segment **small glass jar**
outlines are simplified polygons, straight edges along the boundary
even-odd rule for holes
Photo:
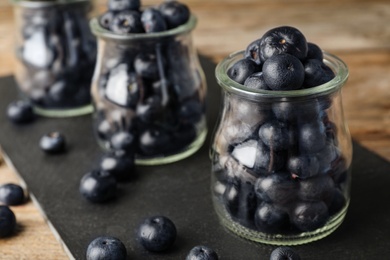
[[[74,116],[91,113],[93,109],[91,103],[90,88],[96,57],[96,41],[88,26],[89,17],[92,7],[90,0],[42,1],[13,0],[16,31],[16,61],[15,75],[17,83],[23,98],[30,100],[36,113],[44,116],[59,117]]]
[[[212,195],[215,209],[223,225],[235,233],[247,239],[267,244],[284,245],[297,245],[320,239],[330,234],[341,224],[346,214],[350,199],[350,169],[352,157],[352,146],[350,134],[343,113],[341,90],[348,77],[348,68],[339,58],[324,52],[324,62],[335,72],[335,77],[330,81],[322,85],[308,89],[285,91],[253,90],[235,82],[228,77],[226,72],[233,64],[243,57],[243,51],[231,55],[220,62],[216,69],[216,77],[223,91],[223,100],[218,122],[213,136],[210,154],[212,165]]]
[[[153,165],[174,162],[189,156],[198,150],[204,142],[207,131],[205,116],[206,83],[203,71],[200,65],[196,51],[193,46],[191,33],[196,24],[196,18],[192,15],[188,22],[176,28],[162,32],[121,35],[115,34],[103,28],[97,18],[92,19],[90,24],[92,31],[98,38],[98,59],[92,85],[92,96],[95,109],[94,116],[94,128],[99,144],[106,150],[113,150],[123,146],[118,140],[130,140],[135,152],[136,163],[140,165]]]

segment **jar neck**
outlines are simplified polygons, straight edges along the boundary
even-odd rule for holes
[[[184,36],[190,34],[195,27],[197,23],[197,18],[193,15],[191,15],[189,20],[184,24],[173,29],[161,32],[153,33],[135,33],[124,35],[116,34],[102,27],[99,23],[98,17],[92,18],[90,22],[90,26],[92,33],[98,38],[106,41],[117,42],[115,43],[126,45],[132,42],[155,42],[180,36]]]
[[[315,87],[304,89],[283,91],[267,90],[257,90],[251,89],[232,80],[227,74],[228,69],[237,61],[243,58],[244,51],[240,51],[231,54],[220,62],[216,67],[215,74],[218,82],[222,89],[228,93],[238,95],[244,98],[252,100],[271,100],[292,99],[297,100],[301,99],[314,98],[335,93],[340,90],[347,80],[349,74],[347,65],[339,58],[327,52],[323,52],[324,56],[324,63],[335,73],[335,77],[327,83]]]

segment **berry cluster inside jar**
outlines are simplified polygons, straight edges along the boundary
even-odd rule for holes
[[[213,177],[213,194],[219,213],[249,229],[267,234],[294,234],[313,231],[324,226],[331,218],[341,212],[347,206],[349,183],[348,164],[341,149],[338,125],[334,120],[340,120],[334,110],[340,100],[334,93],[302,98],[283,97],[258,101],[227,92],[224,97],[224,108],[219,125],[216,130],[212,149]],[[249,44],[242,58],[237,58],[227,70],[227,76],[246,87],[250,93],[252,89],[273,91],[278,90],[296,90],[318,86],[329,81],[335,77],[334,73],[323,61],[323,53],[317,45],[307,42],[302,33],[295,28],[286,26],[273,29],[267,32],[259,39]]]
[[[55,1],[37,2],[35,7],[33,2],[30,8],[28,4],[29,0],[21,3],[17,10],[17,17],[20,29],[18,36],[17,57],[19,61],[16,73],[19,85],[22,91],[34,105],[46,109],[76,108],[85,106],[90,104],[90,87],[96,55],[96,42],[88,27],[88,14],[91,7],[89,1],[74,3],[60,3]]]
[[[176,1],[166,1],[157,6],[152,6],[141,10],[141,4],[140,0],[108,0],[108,10],[103,14],[99,18],[100,25],[104,28],[118,34],[141,33],[153,33],[160,32],[175,28],[186,23],[190,17],[190,10],[186,5]]]
[[[321,49],[314,43],[307,42],[305,37],[300,31],[293,27],[283,26],[267,31],[261,38],[254,41],[247,46],[243,59],[236,62],[228,71],[228,76],[235,81],[251,89],[276,90],[296,90],[305,88],[309,88],[323,84],[329,81],[335,76],[333,71],[323,62],[323,54]]]
[[[101,67],[97,84],[97,91],[92,90],[96,109],[96,129],[98,137],[105,147],[112,150],[122,149],[132,153],[136,153],[138,158],[151,158],[172,155],[186,149],[195,141],[205,126],[204,122],[205,106],[205,82],[197,60],[196,54],[191,42],[190,32],[185,29],[182,33],[164,34],[156,34],[190,23],[191,15],[187,6],[176,1],[167,1],[157,6],[140,9],[139,1],[125,0],[111,0],[108,5],[110,9],[99,17],[99,24],[113,33],[128,36],[128,40],[120,41],[107,41],[102,49],[102,58]],[[145,38],[131,38],[139,34],[152,35]],[[127,21],[118,22],[122,19]]]

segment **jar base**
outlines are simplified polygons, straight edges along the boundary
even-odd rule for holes
[[[200,132],[195,140],[190,144],[183,150],[181,152],[166,156],[149,158],[136,158],[135,160],[135,164],[138,165],[150,166],[155,165],[160,165],[172,163],[186,158],[190,156],[199,150],[203,144],[206,138],[207,134],[207,130],[206,128]]]
[[[90,114],[92,113],[94,109],[92,104],[89,104],[84,106],[75,108],[57,109],[46,109],[34,106],[34,112],[38,115],[46,117],[55,117],[57,118],[72,117]]]
[[[217,214],[222,225],[230,231],[243,238],[256,242],[273,245],[282,246],[291,246],[304,244],[318,240],[323,238],[329,235],[337,229],[342,223],[346,215],[349,204],[349,200],[341,211],[337,214],[331,217],[327,223],[322,227],[316,230],[308,232],[304,232],[297,234],[292,235],[290,234],[286,235],[278,234],[268,234],[252,230],[241,225],[233,220],[225,210],[216,205],[217,202],[214,202],[214,206]]]

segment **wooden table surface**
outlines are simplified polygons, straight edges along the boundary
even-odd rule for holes
[[[282,25],[289,25],[299,28],[309,41],[316,43],[325,50],[337,55],[348,64],[350,71],[350,78],[343,90],[343,97],[345,112],[352,136],[360,144],[390,161],[390,1],[386,0],[297,0],[291,1],[273,0],[183,0],[200,19],[193,35],[195,45],[200,53],[217,61],[231,52],[245,48],[248,43],[258,38],[270,28]],[[0,259],[68,259],[67,255],[53,235],[37,207],[30,201],[24,205],[12,207],[19,224],[17,234],[9,238],[0,239]],[[0,0],[0,77],[12,74],[14,65],[13,38],[14,25],[12,7],[7,0]],[[0,159],[0,184],[9,182],[20,183],[15,173]],[[95,5],[98,12],[105,9],[105,1],[98,0]],[[143,4],[156,4],[162,1],[143,0]]]

